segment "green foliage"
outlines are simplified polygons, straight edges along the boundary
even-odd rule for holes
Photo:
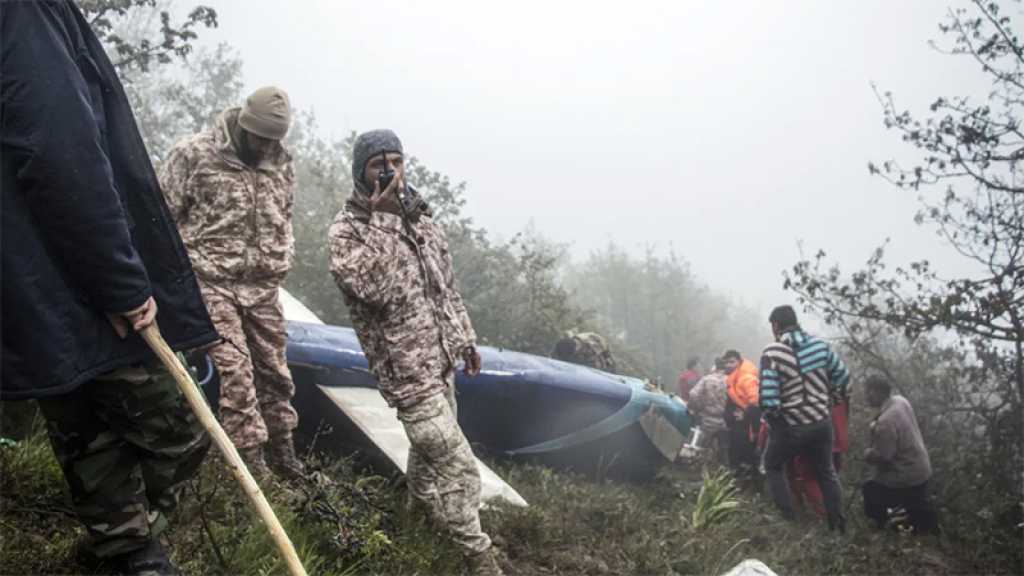
[[[922,538],[872,530],[858,514],[851,515],[848,536],[840,542],[828,537],[822,521],[809,519],[793,524],[781,521],[773,506],[757,494],[744,494],[735,512],[697,527],[690,519],[710,492],[721,493],[728,482],[704,479],[695,469],[667,468],[653,481],[641,484],[602,481],[532,465],[490,462],[531,504],[526,508],[494,506],[482,511],[482,523],[495,542],[510,574],[721,574],[744,558],[756,557],[781,574],[1019,574],[1021,549],[973,549],[959,540]],[[307,458],[307,467],[318,472],[310,483],[295,487],[267,485],[265,491],[310,574],[329,576],[364,574],[458,574],[462,567],[457,550],[420,510],[406,508],[406,490],[396,482],[356,469],[351,460]],[[84,532],[68,513],[62,479],[39,424],[32,435],[16,445],[1,447],[0,563],[7,574],[89,573],[92,567],[76,554],[76,541]],[[285,573],[275,549],[234,479],[215,452],[210,454],[198,476],[187,485],[168,534],[173,558],[186,574],[233,575],[264,575]],[[860,469],[855,461],[844,473],[847,498],[855,500]],[[853,417],[867,417],[856,410]]]
[[[347,459],[324,461],[313,458],[306,464],[317,472],[309,481],[290,486],[272,485],[268,491],[268,496],[309,573],[326,575],[457,572],[459,556],[426,520],[405,510],[405,494],[396,484],[378,476],[361,475]],[[181,525],[175,527],[174,539],[200,537],[193,554],[178,556],[187,559],[182,567],[196,574],[218,573],[263,575],[284,573],[284,567],[262,524],[250,521],[253,514],[226,468],[212,457],[205,464],[200,477],[192,483],[190,510],[179,515]],[[198,517],[200,522],[184,520]]]
[[[32,420],[29,434],[21,440],[6,443],[3,447],[3,463],[2,488],[0,494],[15,493],[23,494],[31,498],[36,497],[44,498],[54,496],[54,492],[51,488],[55,480],[62,481],[62,473],[53,455],[45,433],[45,421],[40,413],[33,409],[36,415]]]
[[[993,84],[980,100],[966,96],[936,98],[923,119],[908,111],[898,111],[890,93],[880,97],[885,124],[920,154],[917,164],[907,169],[892,160],[868,167],[898,187],[920,192],[921,207],[914,221],[933,228],[954,252],[979,273],[945,279],[925,260],[888,270],[883,246],[874,251],[864,268],[846,278],[836,266],[827,265],[823,251],[796,264],[786,275],[786,285],[810,307],[822,312],[826,320],[854,332],[865,329],[865,322],[880,321],[912,338],[935,329],[951,330],[979,361],[1005,369],[988,382],[1020,420],[1024,390],[1024,188],[1020,184],[1020,124],[1024,111],[1024,50],[999,2],[974,1],[971,9],[952,9],[939,30],[953,38],[947,53],[972,59]]]
[[[824,251],[801,261],[785,274],[787,288],[840,332],[847,354],[860,373],[881,372],[914,403],[936,472],[933,483],[951,516],[959,520],[949,530],[978,550],[992,551],[1024,536],[1019,524],[1024,498],[1024,242],[1024,189],[1020,185],[1020,122],[1024,113],[1024,50],[999,2],[974,1],[969,9],[952,9],[939,30],[952,39],[946,53],[973,60],[993,85],[980,99],[968,96],[938,97],[923,117],[896,109],[891,93],[880,96],[885,126],[894,131],[920,155],[915,165],[907,169],[892,160],[868,168],[900,188],[918,191],[921,205],[914,221],[932,228],[975,274],[943,279],[927,260],[890,268],[883,247],[874,250],[864,268],[847,276],[826,261]]]
[[[1013,566],[992,558],[981,564],[962,563],[956,555],[966,552],[934,539],[896,538],[869,528],[860,516],[851,517],[848,536],[840,541],[828,537],[823,521],[806,518],[795,524],[782,521],[771,503],[757,494],[743,493],[743,504],[718,522],[711,522],[698,529],[684,519],[693,518],[704,481],[695,469],[668,469],[652,482],[639,485],[604,482],[533,466],[496,465],[496,469],[530,502],[530,509],[503,508],[485,513],[484,524],[508,556],[509,564],[522,574],[721,574],[745,558],[758,558],[779,574],[918,574],[1013,573]],[[854,493],[856,485],[851,481],[844,489]]]
[[[720,469],[712,474],[705,469],[702,474],[703,482],[695,505],[691,515],[691,524],[695,530],[706,530],[714,525],[719,524],[731,515],[737,512],[741,502],[738,498],[738,490],[731,474],[726,469]]]
[[[293,212],[296,255],[294,266],[287,279],[286,287],[327,323],[348,325],[348,312],[329,272],[329,247],[327,241],[328,228],[352,189],[351,170],[352,148],[356,134],[350,134],[347,138],[328,140],[320,136],[315,116],[310,112],[299,113],[289,134],[287,146],[294,159],[297,182],[297,188]]]
[[[29,433],[15,442],[0,444],[0,564],[6,573],[29,574],[80,572],[74,568],[76,543],[84,531],[76,522],[65,495],[63,475],[54,457],[45,433],[45,422],[36,410],[34,403],[16,403],[21,407],[26,407],[32,415],[28,429]],[[67,559],[71,566],[56,571],[52,564],[55,558]],[[4,403],[5,418],[12,403]]]
[[[906,339],[901,332],[873,323],[871,333],[843,339],[840,351],[854,374],[882,373],[892,382],[895,392],[907,397],[914,408],[930,457],[934,473],[929,484],[945,536],[963,561],[979,566],[996,563],[1019,570],[1021,566],[1022,511],[1018,481],[1020,469],[1013,459],[1021,434],[1019,420],[1005,418],[997,395],[986,389],[984,376],[978,374],[985,369],[966,351],[933,338]],[[870,425],[878,411],[865,405],[862,389],[855,387],[850,425],[851,451],[844,473],[853,478],[863,478],[869,471],[859,455],[867,445]]]
[[[559,264],[564,257],[563,248],[552,243],[530,229],[505,243],[493,243],[483,231],[465,227],[449,231],[453,254],[456,264],[458,280],[468,309],[483,343],[547,356],[557,340],[568,330],[585,324],[588,315],[574,300],[558,280]]]
[[[698,356],[706,367],[727,348],[736,348],[753,357],[770,339],[765,322],[755,311],[734,304],[702,283],[689,269],[688,264],[672,251],[662,258],[649,247],[643,258],[633,258],[615,244],[609,244],[605,249],[593,252],[584,263],[570,267],[565,280],[581,305],[595,312],[595,323],[603,333],[611,335],[610,342],[617,357],[625,357],[635,375],[659,380],[664,388],[674,391],[676,378],[690,357]]]
[[[125,88],[151,158],[158,165],[178,141],[213,126],[215,117],[226,108],[240,105],[242,94],[242,61],[236,50],[222,44],[213,49],[198,49],[177,70],[164,67],[143,72],[136,70],[121,74],[122,78],[131,78]]]
[[[198,26],[217,27],[216,11],[206,6],[194,6],[184,22],[172,25],[169,9],[173,0],[81,0],[79,4],[118,70],[141,134],[153,161],[158,165],[177,141],[210,126],[215,115],[230,106],[238,105],[243,84],[241,74],[242,60],[234,49],[222,43],[213,49],[194,49]]]
[[[98,38],[107,45],[114,65],[122,71],[134,69],[146,72],[155,64],[169,64],[176,58],[183,59],[193,51],[192,42],[199,37],[195,29],[216,27],[218,23],[216,11],[210,7],[201,5],[193,8],[183,22],[172,22],[169,11],[160,9],[168,4],[157,0],[79,0],[78,3]],[[159,14],[159,25],[145,35],[127,34],[118,27],[127,20],[153,15]]]

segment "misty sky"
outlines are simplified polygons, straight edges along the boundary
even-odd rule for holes
[[[799,240],[809,254],[822,247],[849,270],[866,260],[872,248],[891,236],[893,261],[948,255],[932,232],[914,227],[915,196],[867,174],[866,162],[910,153],[894,133],[885,131],[871,81],[894,93],[900,106],[923,111],[936,95],[984,94],[986,86],[969,62],[934,52],[927,40],[943,41],[937,26],[949,5],[935,0],[622,2],[482,2],[202,0],[220,13],[221,28],[202,32],[203,44],[228,43],[241,51],[247,90],[271,83],[287,89],[296,108],[313,109],[328,136],[388,126],[401,135],[407,151],[434,169],[468,182],[468,213],[493,233],[507,237],[531,224],[548,238],[569,244],[576,260],[612,240],[639,255],[647,244],[682,255],[703,280],[763,310],[789,299],[781,289],[780,271],[797,261]]]

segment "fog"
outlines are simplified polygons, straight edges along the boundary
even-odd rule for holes
[[[650,245],[662,254],[673,249],[709,284],[761,310],[793,299],[782,290],[781,271],[799,259],[801,243],[809,255],[822,248],[846,268],[857,267],[888,237],[894,264],[924,257],[937,259],[940,271],[956,265],[931,231],[913,225],[916,197],[868,173],[867,161],[914,156],[895,132],[886,132],[872,82],[895,95],[898,107],[922,111],[937,95],[984,94],[986,87],[972,63],[936,52],[928,40],[944,41],[937,26],[948,8],[934,1],[787,2],[404,2],[206,0],[220,14],[220,29],[201,32],[201,45],[229,43],[242,54],[247,90],[273,83],[290,91],[294,107],[314,110],[321,127],[334,136],[386,126],[400,134],[407,151],[432,168],[468,183],[466,212],[492,233],[507,237],[530,225],[546,237],[565,244],[576,259],[611,241],[638,253]]]

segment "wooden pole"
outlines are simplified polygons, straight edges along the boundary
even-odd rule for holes
[[[155,322],[141,331],[141,335],[173,376],[192,409],[223,455],[236,478],[253,504],[284,559],[292,576],[308,576],[292,544],[271,507],[229,438],[214,416],[191,376],[165,341]]]

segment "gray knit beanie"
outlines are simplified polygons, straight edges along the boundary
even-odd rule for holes
[[[381,129],[362,133],[356,139],[353,150],[352,176],[354,185],[357,190],[367,195],[371,194],[373,189],[372,184],[364,181],[365,166],[370,159],[382,153],[391,152],[404,153],[401,141],[393,131],[385,129]]]
[[[269,86],[257,89],[247,98],[238,118],[239,125],[247,131],[262,137],[274,140],[282,140],[288,132],[291,122],[291,111],[288,95],[278,87]]]

